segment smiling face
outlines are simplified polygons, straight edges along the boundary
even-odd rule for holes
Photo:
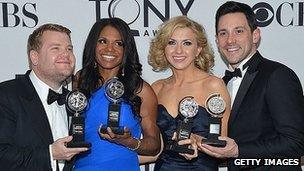
[[[42,34],[41,41],[41,47],[38,51],[34,50],[30,50],[30,57],[32,64],[32,68],[35,73],[39,78],[50,86],[54,88],[58,88],[64,80],[70,76],[74,70],[75,64],[75,57],[73,53],[73,47],[69,36],[65,33],[54,31],[46,31]]]
[[[105,70],[118,72],[119,69],[123,59],[124,47],[123,41],[121,36],[117,29],[111,26],[105,26],[100,33],[99,36],[97,43],[95,52],[96,54],[96,61],[98,65],[100,70]]]
[[[217,36],[216,37],[216,42],[220,52],[226,59],[230,65],[235,69],[242,61],[250,56],[255,52],[257,48],[257,44],[260,38],[260,32],[258,28],[251,32],[250,28],[247,21],[246,16],[242,13],[230,13],[220,17],[218,24]]]
[[[180,70],[188,67],[191,66],[195,67],[194,62],[195,57],[199,54],[202,49],[202,48],[198,46],[195,33],[189,28],[178,28],[176,29],[175,29],[170,38],[166,47],[165,48],[165,55],[172,68]]]

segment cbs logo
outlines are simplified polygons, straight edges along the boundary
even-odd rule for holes
[[[278,5],[278,7],[274,9],[272,6],[267,3],[263,2],[262,2],[255,4],[252,8],[256,15],[257,23],[258,27],[265,27],[269,25],[274,21],[275,21],[280,25],[284,27],[293,26],[303,26],[304,19],[304,2],[284,2]]]

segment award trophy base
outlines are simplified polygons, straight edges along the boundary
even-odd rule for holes
[[[88,147],[87,148],[91,147],[91,143],[85,142],[84,141],[84,118],[80,116],[76,117],[72,117],[70,132],[70,136],[71,134],[73,137],[72,141],[67,143],[66,147],[71,148]]]
[[[112,131],[114,134],[123,135],[124,133],[124,127],[120,126],[118,127],[110,127]],[[107,134],[108,133],[107,128],[109,126],[105,125],[102,125],[104,126],[100,127],[99,131],[100,133]]]
[[[108,118],[107,125],[102,125],[99,130],[100,133],[106,134],[108,133],[107,128],[108,127],[110,127],[113,133],[116,134],[123,135],[124,133],[124,128],[123,126],[119,126],[120,114],[120,109],[121,105],[118,103],[110,103],[109,106],[108,114]]]
[[[192,127],[192,123],[193,123],[191,119],[186,120],[188,121],[183,120],[185,121],[178,121],[177,130],[177,140],[189,139],[190,137]]]
[[[207,139],[202,139],[202,144],[207,144],[216,147],[225,147],[226,145],[226,141],[224,140],[219,140],[218,137],[220,136],[221,128],[221,118],[211,117],[209,120],[209,133],[207,137]]]
[[[194,150],[193,149],[189,149],[187,145],[178,145],[177,142],[173,141],[169,141],[165,147],[166,150],[173,151],[179,153],[184,153],[193,155],[194,154]]]
[[[72,141],[68,143],[67,143],[66,147],[71,148],[78,148],[85,147],[90,148],[91,147],[91,143],[84,142],[80,142]]]
[[[179,153],[184,153],[193,155],[194,154],[194,150],[189,148],[188,149],[188,145],[178,145],[178,141],[180,140],[189,139],[190,137],[192,125],[192,120],[190,119],[185,119],[182,121],[178,121],[177,130],[177,140],[173,140],[168,142],[165,148],[168,150],[173,151]]]
[[[209,119],[209,132],[207,136],[207,139],[203,139],[201,143],[202,144],[207,144],[211,146],[218,147],[225,147],[227,142],[224,140],[219,140],[218,138],[221,134],[221,119],[226,107],[226,104],[223,98],[218,93],[214,93],[209,96],[206,101],[205,104],[207,111],[211,116]]]
[[[218,139],[218,135],[213,135],[211,133],[207,139],[202,139],[202,142],[200,143],[205,144],[216,147],[225,147],[227,142],[224,140],[220,140]]]

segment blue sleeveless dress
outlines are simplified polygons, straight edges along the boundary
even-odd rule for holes
[[[105,96],[104,87],[102,87],[93,94],[89,100],[89,104],[88,109],[85,114],[85,141],[93,143],[90,150],[78,156],[76,160],[74,170],[77,171],[122,171],[120,170],[129,171],[140,171],[138,158],[136,152],[130,150],[124,146],[110,142],[101,138],[98,133],[98,130],[101,124],[107,124],[108,106],[109,102]],[[121,126],[125,126],[129,128],[131,133],[131,137],[139,138],[141,134],[141,130],[140,119],[134,116],[130,105],[124,102],[121,103],[120,124]]]
[[[170,151],[164,149],[162,153],[157,160],[155,164],[154,171],[183,171],[187,170],[196,171],[214,171],[218,170],[218,163],[219,161],[215,158],[209,156],[204,153],[199,152],[198,157],[191,160],[187,160],[183,157],[178,154],[178,153]],[[163,105],[159,104],[158,107],[158,114],[157,123],[162,134],[163,140],[165,144],[172,139],[173,133],[176,132],[178,120],[182,119],[182,116],[178,115],[175,119],[170,115],[167,110]],[[206,137],[209,131],[209,119],[210,115],[209,115],[204,107],[200,106],[197,115],[193,119],[193,126],[191,132],[202,136]]]

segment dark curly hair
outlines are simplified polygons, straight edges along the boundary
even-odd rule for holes
[[[111,26],[117,29],[122,37],[123,45],[124,50],[122,63],[119,71],[117,75],[118,79],[123,83],[125,88],[125,92],[123,97],[125,101],[129,103],[132,107],[133,112],[138,115],[140,111],[141,99],[137,94],[141,91],[143,84],[143,79],[141,78],[142,70],[142,66],[139,61],[139,58],[134,38],[128,25],[122,20],[118,18],[103,18],[96,22],[92,27],[86,40],[85,47],[84,47],[82,63],[82,68],[79,73],[77,80],[77,88],[87,90],[89,95],[90,95],[98,89],[98,88],[104,84],[104,79],[99,73],[98,67],[96,67],[96,59],[95,51],[99,35],[103,28],[107,26]],[[102,84],[99,83],[101,79]]]

